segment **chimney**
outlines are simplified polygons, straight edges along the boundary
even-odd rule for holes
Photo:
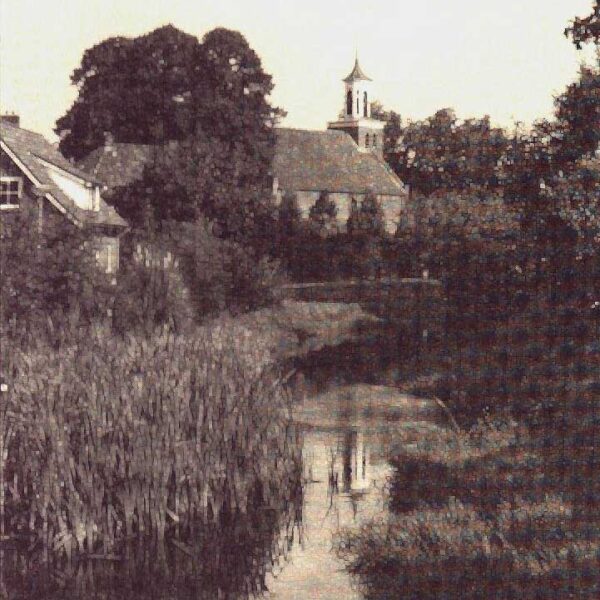
[[[16,127],[20,127],[20,116],[14,113],[5,113],[7,114],[0,115],[0,122],[4,124],[8,124],[12,125]]]

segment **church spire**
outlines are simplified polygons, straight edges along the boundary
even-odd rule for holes
[[[349,75],[343,79],[344,82],[349,83],[360,80],[367,81],[372,81],[372,79],[367,76],[362,70],[359,64],[358,56],[356,53],[355,63],[353,69]]]

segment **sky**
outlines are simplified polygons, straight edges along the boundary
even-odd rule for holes
[[[19,113],[22,125],[54,139],[52,131],[56,119],[64,114],[77,96],[69,78],[87,48],[113,35],[137,36],[169,23],[200,38],[217,25],[240,31],[262,59],[264,69],[273,76],[275,86],[271,103],[287,110],[286,126],[313,129],[325,129],[327,121],[335,120],[343,104],[343,77],[350,72],[357,51],[363,69],[374,81],[374,97],[409,120],[426,118],[440,108],[453,107],[459,118],[490,116],[494,124],[510,127],[516,120],[527,124],[552,114],[553,97],[573,81],[585,53],[577,51],[562,33],[572,17],[590,14],[593,0],[163,0],[0,0],[0,111]]]

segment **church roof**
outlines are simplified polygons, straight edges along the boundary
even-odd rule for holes
[[[388,195],[399,196],[405,194],[403,184],[386,163],[370,152],[361,152],[352,138],[344,131],[314,131],[298,129],[277,128],[276,133],[276,149],[273,165],[273,175],[278,178],[279,187],[284,190],[297,191],[322,191],[360,194],[371,191],[379,195]]]
[[[354,66],[352,71],[347,77],[342,80],[348,83],[357,80],[363,80],[372,81],[372,79],[367,76],[362,70],[359,64],[358,58],[356,58]]]
[[[371,152],[361,152],[351,137],[343,131],[314,131],[298,129],[277,128],[275,154],[272,167],[272,175],[277,178],[280,189],[296,191],[323,191],[361,194],[372,190],[375,194],[400,196],[405,193],[402,183],[387,165]],[[153,147],[139,144],[114,143],[109,146],[96,149],[80,163],[81,167],[112,189],[129,183],[141,177],[145,165],[153,159]]]

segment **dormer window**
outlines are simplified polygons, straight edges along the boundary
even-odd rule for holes
[[[22,192],[23,182],[21,177],[8,177],[2,176],[0,179],[0,209],[19,208]]]

